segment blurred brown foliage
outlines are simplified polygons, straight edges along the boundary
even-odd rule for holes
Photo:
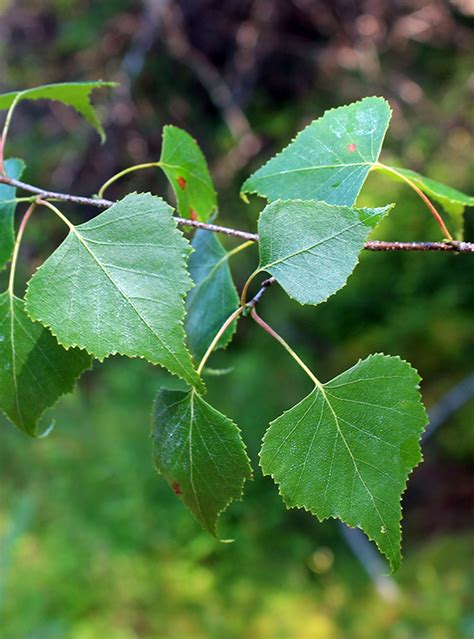
[[[51,82],[101,78],[120,81],[121,85],[106,116],[110,142],[101,150],[92,135],[79,156],[62,161],[54,176],[54,186],[68,188],[74,181],[93,192],[96,182],[129,163],[139,163],[158,154],[162,123],[172,122],[194,132],[213,161],[217,181],[224,186],[262,150],[268,155],[267,147],[289,129],[293,131],[326,108],[372,94],[387,96],[396,112],[391,135],[401,143],[411,131],[410,116],[416,110],[419,126],[426,123],[440,127],[438,139],[429,149],[433,154],[444,144],[446,131],[467,125],[468,114],[462,106],[446,116],[445,103],[437,97],[449,92],[455,75],[457,88],[454,106],[470,105],[474,97],[474,74],[464,67],[474,60],[474,7],[471,0],[442,1],[324,0],[151,0],[140,2],[111,1],[106,3],[56,0],[49,2],[7,2],[0,23],[2,90]],[[43,126],[51,136],[60,127],[72,129],[76,120],[68,111],[58,107]],[[23,121],[16,120],[18,129],[23,131],[31,121],[24,109]],[[287,113],[285,124],[277,124]],[[413,157],[416,166],[423,158]]]

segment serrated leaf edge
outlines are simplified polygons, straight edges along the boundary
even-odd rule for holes
[[[320,202],[324,203],[325,206],[337,208],[347,208],[359,212],[364,212],[370,210],[381,210],[385,209],[385,212],[381,216],[375,226],[370,229],[367,235],[367,238],[382,219],[391,212],[396,205],[396,203],[390,203],[383,207],[357,207],[346,205],[338,205],[330,204],[324,201],[312,200],[275,200],[270,203],[271,205],[284,202],[301,202],[314,204]],[[284,292],[293,300],[302,306],[310,305],[311,306],[319,306],[335,295],[346,286],[349,279],[354,273],[360,261],[360,255],[364,247],[362,245],[355,262],[354,267],[343,284],[332,293],[322,300],[314,304],[299,301],[281,285],[276,276],[273,276]],[[273,275],[270,271],[259,265],[255,274],[263,272]]]
[[[377,158],[379,157],[382,149],[386,134],[388,130],[392,117],[393,111],[387,99],[382,96],[368,96],[357,101],[325,110],[322,115],[315,119],[305,127],[297,133],[283,149],[271,157],[250,176],[245,181],[240,190],[241,198],[248,203],[248,198],[245,197],[245,194],[252,195],[256,195],[270,201],[267,197],[258,191],[258,189],[249,189],[245,186],[253,176],[269,164],[273,160],[281,155],[297,140],[299,136],[316,122],[323,119],[326,115],[335,111],[348,108],[372,99],[382,100],[388,108],[388,118],[381,140],[377,154]],[[353,204],[356,202],[368,176],[368,173],[356,194]],[[366,163],[370,170],[378,160]],[[313,168],[317,170],[318,166]],[[365,163],[359,163],[362,165]]]
[[[36,420],[35,428],[45,413],[50,410],[54,409],[59,402],[64,396],[69,395],[73,392],[77,383],[85,372],[92,370],[93,364],[93,358],[89,353],[85,352],[89,357],[89,365],[82,370],[71,382],[71,384],[66,386],[65,391],[60,394],[54,402],[50,406],[46,406],[39,414]],[[21,432],[30,437],[37,439],[44,437],[44,433],[31,433],[17,425],[6,413],[0,406],[0,412],[6,419],[6,420]],[[28,318],[34,323],[38,323],[32,320],[26,310],[26,305],[24,299],[18,298],[17,296],[13,296],[15,300],[19,301],[23,303],[23,309]],[[59,342],[54,334],[52,334],[58,345],[64,348],[64,346]],[[75,348],[77,350],[82,351],[86,349]],[[70,350],[69,348],[65,348],[66,351]]]
[[[418,459],[406,476],[399,499],[400,511],[400,517],[398,522],[400,535],[400,553],[398,561],[390,559],[380,547],[376,539],[374,538],[363,529],[360,524],[348,522],[346,518],[344,518],[337,514],[321,518],[312,509],[302,505],[288,505],[286,499],[281,490],[281,486],[275,478],[274,474],[265,472],[261,462],[262,450],[270,429],[276,420],[290,412],[310,395],[312,391],[296,404],[283,412],[280,416],[271,421],[262,439],[262,445],[258,454],[259,458],[259,465],[264,476],[270,476],[274,482],[283,501],[287,510],[294,509],[301,509],[312,514],[320,522],[330,519],[338,520],[353,528],[358,528],[366,535],[369,540],[375,543],[380,553],[384,555],[390,564],[392,572],[398,570],[403,556],[401,550],[401,544],[403,537],[403,531],[401,525],[403,514],[402,500],[407,487],[408,481],[415,469],[422,463],[424,459],[420,444],[421,438],[429,422],[429,418],[422,400],[420,389],[420,383],[422,380],[416,368],[413,367],[411,363],[398,356],[387,355],[383,353],[373,353],[363,359],[361,358],[352,366],[323,384],[323,387],[330,382],[335,380],[341,375],[356,367],[362,362],[375,357],[383,357],[384,359],[397,360],[407,365],[414,374],[414,379],[416,383],[415,387],[423,413],[426,422],[419,435],[419,444]]]
[[[446,185],[433,178],[423,175],[411,169],[407,169],[406,167],[391,167],[389,168],[393,168],[398,171],[407,171],[416,175],[408,175],[409,179],[416,181],[418,187],[429,195],[441,204],[442,204],[441,200],[446,200],[452,204],[457,204],[464,207],[463,209],[467,207],[471,208],[474,207],[474,196],[468,195],[456,188],[449,185]],[[469,204],[458,199],[454,199],[446,195],[437,193],[430,188],[430,187],[423,183],[422,179],[430,180],[457,192],[462,196],[469,200]],[[386,173],[387,176],[396,177],[392,174]]]
[[[19,102],[26,100],[34,101],[39,100],[45,100],[53,102],[59,102],[71,108],[88,122],[98,133],[102,144],[106,139],[106,134],[103,125],[98,117],[94,107],[91,101],[91,94],[95,89],[104,88],[113,88],[119,85],[119,83],[110,81],[96,80],[98,81],[71,82],[51,83],[17,91],[9,92],[0,96],[1,97],[11,94],[15,94],[19,96]],[[55,98],[41,96],[37,97],[29,97],[28,93],[37,89],[44,89],[53,88],[59,86],[77,86],[90,87],[89,91],[86,97],[87,102],[93,112],[92,116],[92,120],[79,111],[76,107],[59,99]],[[26,97],[22,97],[24,93]]]
[[[223,543],[227,543],[232,540],[223,539],[218,536],[217,529],[221,516],[233,502],[243,501],[244,489],[246,481],[251,481],[255,477],[243,438],[241,436],[242,445],[242,450],[247,466],[248,475],[243,477],[239,487],[234,495],[230,496],[221,509],[217,511],[215,521],[209,525],[205,525],[199,520],[191,509],[183,500],[180,500],[203,529],[208,532],[215,538]],[[242,431],[234,420],[220,412],[205,400],[202,395],[192,388],[179,403],[186,400],[188,395],[195,395],[204,403],[228,421],[237,431],[241,435]],[[161,390],[167,390],[166,388],[161,388],[153,404],[151,427],[151,437],[153,440],[154,432],[154,422],[155,408]],[[154,463],[155,470],[169,483],[164,474],[158,467],[156,463]],[[192,489],[197,503],[199,503],[194,488]],[[175,391],[177,389],[169,389],[168,390]]]
[[[188,383],[190,382],[177,373],[168,370],[168,368],[159,362],[151,360],[145,356],[128,354],[119,350],[115,350],[103,357],[98,357],[88,349],[75,343],[67,345],[63,342],[48,323],[40,319],[33,316],[30,311],[28,305],[29,287],[32,277],[43,268],[44,262],[34,272],[27,284],[24,298],[25,304],[25,311],[32,322],[36,322],[47,328],[61,346],[67,350],[74,348],[85,351],[89,355],[101,363],[110,357],[118,355],[126,357],[130,359],[141,359],[153,365],[162,368],[171,374]],[[181,255],[185,259],[186,281],[184,283],[190,285],[184,293],[180,295],[184,310],[182,317],[177,324],[182,328],[184,336],[186,336],[184,325],[185,313],[185,300],[186,296],[193,287],[194,283],[189,273],[188,266],[189,257],[194,250],[189,241],[179,227],[175,219],[173,214],[170,215],[171,219],[174,223],[177,231],[186,244]],[[162,198],[149,192],[138,193],[134,191],[126,195],[121,201],[129,196],[138,195],[149,195],[155,198],[161,199],[172,212],[174,208]],[[204,393],[206,388],[203,380],[197,375],[197,385]],[[194,359],[187,346],[186,339],[184,339],[183,347],[193,364]],[[72,231],[69,231],[68,238]]]

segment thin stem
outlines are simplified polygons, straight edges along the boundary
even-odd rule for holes
[[[229,259],[235,255],[249,247],[255,245],[254,241],[250,240],[248,241],[243,243],[239,245],[233,249],[228,252],[226,258]]]
[[[282,337],[259,316],[254,307],[251,311],[251,316],[258,325],[260,326],[277,341],[278,341],[308,376],[317,387],[324,391],[323,386],[309,368]]]
[[[23,92],[20,92],[14,99],[7,113],[2,132],[0,139],[0,172],[2,175],[6,175],[4,165],[4,154],[6,141],[11,122],[12,117],[15,109],[22,96]]]
[[[245,283],[242,290],[240,300],[241,306],[243,309],[246,305],[246,304],[248,289],[251,283],[255,277],[259,272],[259,269],[256,269],[249,277]]]
[[[111,200],[85,197],[45,190],[15,179],[0,175],[0,184],[7,184],[11,186],[31,192],[41,197],[42,200],[56,201],[60,201],[101,208],[109,208],[115,203]],[[191,227],[242,239],[254,242],[258,242],[258,234],[231,228],[181,217],[174,216],[174,219],[178,225]]]
[[[238,318],[243,311],[243,307],[240,307],[231,314],[223,324],[215,336],[201,360],[197,369],[197,373],[201,375],[203,370],[206,363],[220,339],[224,333],[234,320]]]
[[[275,283],[276,279],[272,276],[262,282],[261,287],[251,300],[246,304],[246,308],[254,308],[260,301],[264,294],[269,288],[271,286]]]
[[[37,199],[36,202],[37,204],[45,206],[51,210],[67,225],[70,230],[75,230],[75,226],[71,223],[67,217],[63,215],[61,211],[49,201],[41,199]]]
[[[446,226],[441,216],[426,194],[411,180],[395,169],[384,164],[378,162],[373,165],[375,169],[380,169],[388,171],[402,180],[412,188],[424,202],[436,220],[446,238],[452,242],[453,238]]]
[[[365,243],[364,249],[374,251],[435,251],[459,253],[474,253],[474,243],[452,240],[448,241],[426,242],[369,241]],[[45,190],[15,179],[0,175],[0,184],[6,184],[38,195],[42,200],[66,202],[105,209],[111,207],[115,202],[105,199],[97,199]],[[178,225],[191,227],[221,234],[254,242],[259,242],[258,234],[241,230],[175,216],[174,219]]]
[[[102,199],[105,191],[109,186],[122,177],[134,171],[143,169],[156,167],[160,166],[160,162],[151,162],[132,166],[125,169],[119,172],[107,180],[98,191],[98,198]]]
[[[8,176],[0,175],[0,183],[6,184],[16,188],[25,190],[39,196],[43,199],[54,200],[73,203],[81,205],[90,206],[101,208],[107,208],[113,205],[114,202],[107,200],[80,196],[46,190],[9,177]]]
[[[31,196],[29,197],[24,197],[14,198],[7,200],[1,200],[1,204],[4,205],[8,204],[27,203],[31,203],[36,201],[37,200],[37,196]]]
[[[28,208],[24,216],[23,217],[19,227],[14,247],[11,264],[10,271],[8,289],[9,297],[13,297],[14,291],[14,281],[16,269],[20,247],[25,228],[27,223],[33,212],[36,207],[36,202],[33,202]]]

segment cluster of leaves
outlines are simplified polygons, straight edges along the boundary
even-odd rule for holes
[[[232,500],[239,499],[252,472],[238,426],[206,402],[202,371],[213,349],[229,344],[238,320],[251,310],[244,296],[250,282],[260,273],[270,273],[290,297],[302,304],[318,305],[344,286],[372,229],[393,205],[370,209],[356,208],[356,200],[370,170],[379,169],[413,184],[445,206],[460,233],[463,207],[474,204],[474,199],[414,173],[379,164],[379,156],[391,113],[386,100],[375,97],[329,111],[302,131],[291,144],[248,179],[242,187],[242,194],[257,193],[268,201],[258,220],[260,262],[238,298],[229,267],[229,257],[244,248],[243,244],[228,253],[216,235],[201,229],[190,242],[178,228],[172,207],[156,195],[131,193],[83,225],[74,225],[51,201],[32,201],[30,206],[47,205],[67,226],[70,233],[30,279],[24,301],[14,296],[13,279],[21,232],[15,237],[13,220],[17,201],[14,185],[0,184],[0,268],[13,259],[9,287],[0,297],[0,408],[21,431],[36,437],[40,415],[71,387],[94,358],[100,361],[113,354],[142,358],[179,376],[190,388],[186,391],[160,390],[153,411],[154,464],[205,529],[215,536],[218,516]],[[419,377],[407,362],[377,353],[323,385],[277,335],[313,380],[314,388],[308,396],[269,425],[261,451],[261,470],[274,478],[288,507],[307,508],[321,520],[333,516],[364,530],[396,569],[400,561],[400,500],[409,474],[421,458],[419,440],[427,419],[418,391]],[[183,130],[170,126],[164,128],[162,155],[155,165],[164,171],[174,190],[180,216],[205,222],[217,214],[216,195],[205,160],[196,142]],[[77,109],[103,136],[103,130],[89,100],[91,91],[105,82],[48,86],[0,96],[0,109],[9,109],[7,121],[20,100],[46,98],[61,101]],[[19,178],[24,170],[23,162],[10,159],[2,163],[6,177]]]

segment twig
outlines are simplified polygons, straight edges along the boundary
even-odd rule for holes
[[[95,206],[101,208],[107,208],[113,204],[113,202],[105,199],[97,199],[49,191],[37,187],[9,177],[0,175],[0,183],[6,184],[35,194],[39,196],[43,199],[49,199],[73,203],[89,206]]]
[[[0,183],[6,184],[35,194],[39,196],[44,200],[51,200],[60,201],[101,208],[107,208],[113,205],[113,201],[105,199],[85,197],[45,190],[12,178],[0,176]],[[212,224],[175,216],[177,224],[205,230],[243,239],[249,241],[258,242],[258,235],[253,233]]]
[[[255,308],[261,299],[263,295],[274,282],[277,280],[273,277],[267,279],[262,282],[260,290],[256,294],[245,306],[251,309]]]
[[[377,241],[370,241],[366,242],[364,248],[371,251],[439,251],[465,253],[474,252],[474,243],[452,240],[441,242],[399,242]]]
[[[365,243],[364,248],[371,251],[433,251],[461,253],[474,253],[474,243],[458,241],[453,240],[441,242],[409,242],[369,241]],[[5,176],[0,176],[0,184],[6,184],[38,195],[43,199],[60,201],[101,208],[108,208],[115,203],[110,200],[85,197],[45,190],[15,179]],[[176,216],[175,219],[177,224],[200,229],[242,239],[248,241],[259,242],[258,234],[204,222],[196,221]]]

